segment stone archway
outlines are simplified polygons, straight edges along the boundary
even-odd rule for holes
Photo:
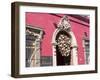
[[[70,37],[71,41],[71,45],[70,56],[71,54],[70,59],[70,65],[77,65],[77,61],[78,63],[77,58],[78,58],[77,55],[77,48],[78,48],[76,39],[74,34],[71,30],[71,26],[69,22],[68,17],[64,16],[60,21],[58,25],[53,34],[52,42],[53,56],[53,66],[57,66],[57,52],[56,47],[58,44],[57,40],[56,39],[58,34],[62,31],[66,33],[67,36],[67,33]],[[65,61],[65,63],[66,63],[66,62]]]

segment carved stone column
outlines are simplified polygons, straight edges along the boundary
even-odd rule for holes
[[[73,46],[71,52],[71,65],[77,65],[78,63],[78,61],[77,56],[78,58],[77,50],[78,50],[77,46]]]

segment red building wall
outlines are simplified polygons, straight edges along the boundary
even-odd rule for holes
[[[41,13],[35,13],[27,12],[26,15],[26,25],[36,26],[42,28],[44,30],[45,34],[43,37],[41,45],[41,56],[50,56],[54,55],[52,53],[52,42],[51,44],[52,40],[53,32],[54,32],[56,28],[55,26],[57,26],[54,24],[58,24],[60,20],[65,14],[57,14]],[[79,15],[74,16],[76,15],[72,16],[74,15],[67,15],[70,21],[71,27],[72,30],[76,38],[78,46],[78,64],[84,64],[85,61],[84,56],[83,42],[82,42],[84,34],[84,32],[86,32],[88,37],[89,37],[89,25],[88,18],[81,17],[81,18],[77,16]]]

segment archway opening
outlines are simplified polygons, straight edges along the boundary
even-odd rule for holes
[[[66,31],[62,30],[60,31],[59,31],[56,37],[56,44],[57,42],[56,49],[56,57],[57,65],[56,63],[57,66],[64,65],[70,65],[71,59],[71,37]]]

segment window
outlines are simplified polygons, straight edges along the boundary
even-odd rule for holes
[[[40,42],[42,35],[42,31],[40,29],[28,26],[26,28],[26,67],[31,67],[40,66]]]
[[[90,45],[89,44],[89,39],[86,32],[84,33],[83,42],[84,51],[85,55],[84,53],[85,57],[85,63],[88,64],[89,64],[90,58],[89,60],[90,55],[89,50]]]

